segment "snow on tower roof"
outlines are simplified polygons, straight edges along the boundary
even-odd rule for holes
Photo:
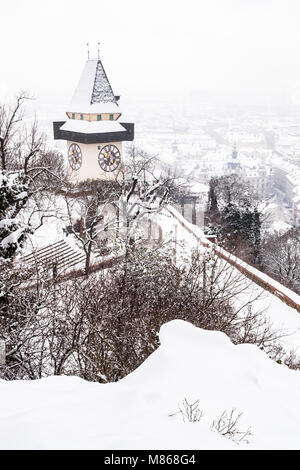
[[[114,121],[92,121],[69,119],[62,125],[61,130],[81,133],[90,134],[96,133],[117,132],[123,132],[127,130],[118,122]]]
[[[86,63],[68,109],[69,112],[92,113],[121,113],[111,86],[108,79],[100,59],[89,59]]]

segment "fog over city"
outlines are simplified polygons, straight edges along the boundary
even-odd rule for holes
[[[0,99],[7,103],[22,89],[30,93],[35,99],[27,104],[27,117],[36,116],[42,129],[47,132],[49,145],[60,151],[66,157],[65,141],[53,140],[52,121],[65,119],[67,108],[88,57],[97,59],[99,46],[100,57],[115,93],[121,95],[122,119],[135,122],[135,145],[160,158],[166,164],[187,176],[193,174],[193,191],[201,196],[199,225],[203,225],[203,217],[210,178],[235,173],[246,179],[268,206],[268,230],[272,230],[272,224],[298,225],[300,201],[299,171],[300,151],[300,62],[298,52],[300,33],[298,23],[300,4],[297,0],[231,0],[143,1],[131,0],[127,2],[90,0],[87,5],[77,1],[50,1],[46,2],[13,0],[2,5],[0,35],[2,63],[0,83]]]
[[[140,98],[146,101],[155,98],[174,100],[191,95],[214,103],[223,102],[230,104],[289,104],[298,99],[297,90],[300,80],[298,49],[300,38],[299,21],[300,5],[297,0],[189,0],[185,2],[176,0],[154,0],[150,2],[134,0],[126,2],[120,1],[91,0],[86,4],[75,0],[29,1],[14,0],[1,3],[1,23],[0,36],[2,65],[1,69],[0,96],[10,95],[22,89],[30,90],[42,103],[49,102],[59,104],[70,99],[87,56],[86,43],[90,44],[91,57],[96,57],[98,40],[102,59],[113,86],[129,101]]]

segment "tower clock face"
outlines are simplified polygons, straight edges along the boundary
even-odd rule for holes
[[[68,153],[68,157],[70,165],[73,170],[77,170],[81,167],[82,163],[82,153],[80,147],[76,144],[74,143],[70,145]]]
[[[119,167],[121,159],[120,150],[116,146],[112,144],[108,144],[102,148],[99,154],[98,159],[99,165],[101,169],[107,172],[111,172],[115,170]]]

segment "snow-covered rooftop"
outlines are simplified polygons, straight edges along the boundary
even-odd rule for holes
[[[118,104],[100,59],[89,59],[86,63],[78,84],[68,108],[68,112],[95,113],[102,113],[106,112],[109,113],[120,112]]]
[[[60,130],[89,134],[97,133],[116,132],[127,131],[119,122],[113,121],[89,121],[83,120],[69,119],[64,123]]]

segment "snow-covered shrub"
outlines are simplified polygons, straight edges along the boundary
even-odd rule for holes
[[[43,200],[47,198],[50,189],[55,190],[63,185],[63,158],[58,152],[47,149],[46,142],[46,136],[39,130],[36,122],[24,117],[24,105],[30,97],[24,92],[20,92],[14,101],[8,104],[0,104],[0,258],[8,258],[12,257],[24,241],[31,227],[35,228],[41,225],[45,216],[54,208]]]
[[[284,285],[300,294],[300,228],[292,228],[284,233],[277,232],[266,235],[263,241],[262,248],[262,266],[264,271]]]
[[[194,423],[198,422],[203,418],[204,414],[203,409],[202,411],[199,407],[199,399],[192,403],[189,403],[187,399],[185,397],[184,400],[178,405],[179,411],[168,416],[173,416],[180,413],[183,420],[183,422],[192,422]]]
[[[249,443],[249,437],[252,436],[252,431],[250,426],[244,432],[240,428],[240,419],[243,413],[237,411],[234,407],[229,411],[225,409],[219,418],[213,420],[211,424],[211,430],[215,431],[223,436],[232,440],[237,443]],[[176,412],[169,415],[171,417],[180,414],[183,421],[184,422],[196,423],[202,420],[205,414],[203,410],[199,408],[200,399],[198,399],[190,403],[185,397],[179,405],[178,404],[179,411]]]
[[[28,186],[24,182],[24,176],[23,172],[8,172],[0,169],[0,257],[5,259],[12,257],[24,241],[26,236],[30,231],[30,227],[26,224],[22,223],[16,216],[17,209],[20,204],[22,204],[27,197]]]
[[[244,431],[240,430],[238,426],[241,417],[243,413],[238,411],[234,408],[232,408],[231,411],[226,410],[222,413],[220,417],[216,419],[212,422],[211,429],[232,440],[238,443],[249,443],[248,439],[252,434],[251,427],[249,427]]]
[[[133,248],[120,264],[103,272],[65,282],[50,280],[49,273],[36,273],[37,280],[31,279],[31,289],[24,288],[29,281],[24,281],[23,287],[8,293],[0,307],[6,315],[2,330],[7,340],[7,367],[1,374],[8,378],[38,378],[43,376],[64,374],[77,375],[88,380],[104,382],[118,380],[134,370],[158,347],[157,334],[162,324],[175,319],[181,319],[192,323],[200,328],[224,331],[235,343],[250,342],[263,346],[268,350],[272,347],[275,335],[265,322],[263,314],[247,308],[252,302],[237,311],[231,301],[247,287],[230,265],[219,261],[213,253],[194,253],[190,263],[176,266],[173,261],[173,251],[169,249],[146,250]]]

